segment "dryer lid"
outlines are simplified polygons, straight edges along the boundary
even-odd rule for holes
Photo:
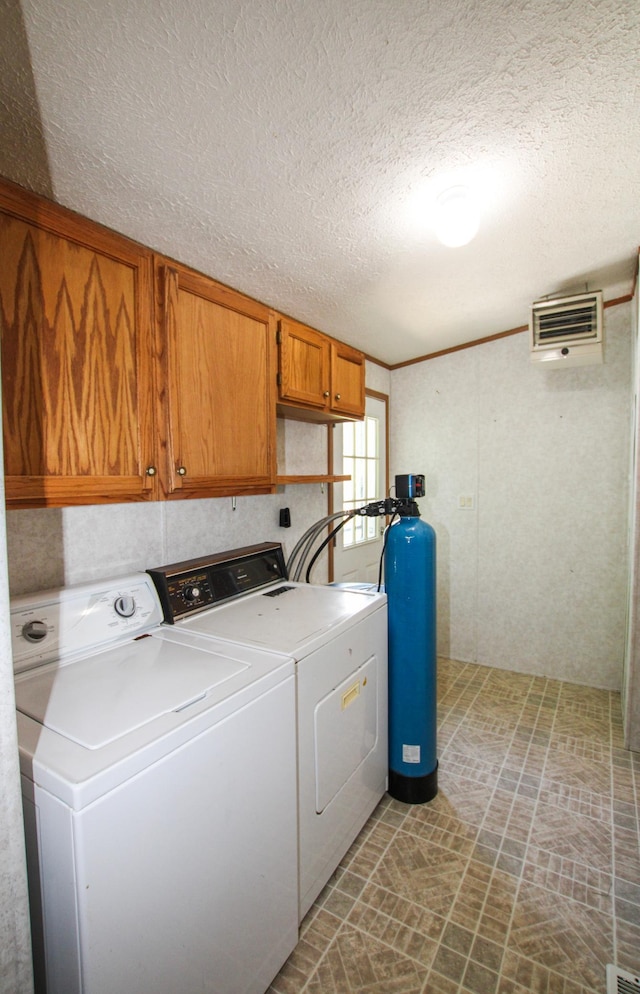
[[[282,583],[262,592],[257,592],[233,600],[178,622],[176,626],[195,633],[254,646],[274,652],[286,653],[298,659],[320,644],[335,636],[344,626],[354,624],[382,605],[386,600],[385,595],[367,591],[354,591],[327,586],[292,583]]]
[[[16,705],[18,710],[55,732],[89,750],[99,749],[169,712],[177,712],[207,695],[215,688],[248,668],[244,663],[212,651],[191,647],[187,650],[181,645],[148,636],[66,665],[53,664],[26,673],[16,680]]]

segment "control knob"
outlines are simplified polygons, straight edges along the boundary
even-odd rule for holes
[[[126,618],[130,618],[135,614],[136,604],[134,597],[126,594],[125,595],[121,595],[114,601],[114,611],[121,617]]]
[[[22,635],[28,642],[35,643],[39,643],[46,637],[47,631],[46,623],[40,620],[31,620],[24,625],[22,629]]]
[[[183,592],[183,596],[185,601],[192,603],[200,598],[201,594],[201,590],[199,586],[195,584],[189,584],[184,587]]]

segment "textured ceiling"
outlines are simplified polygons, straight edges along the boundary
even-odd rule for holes
[[[0,96],[0,172],[392,364],[526,324],[532,299],[561,290],[605,289],[605,300],[629,293],[640,235],[640,94],[639,89],[640,3],[631,0],[175,0],[0,0],[0,52],[5,68]],[[478,190],[483,202],[481,230],[471,245],[456,249],[441,247],[426,222],[425,209],[439,191],[461,181]]]

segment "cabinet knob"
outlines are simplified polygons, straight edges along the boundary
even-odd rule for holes
[[[177,469],[177,474],[183,477],[186,475],[187,471],[185,467],[180,465]]]
[[[323,396],[324,398],[328,398],[330,396],[330,392],[327,390],[328,391],[324,391]]]
[[[335,396],[335,400],[338,401],[341,399],[341,394],[339,393],[338,392]]]
[[[150,477],[151,477],[155,476],[157,471],[155,466],[148,466],[146,470],[146,475]]]

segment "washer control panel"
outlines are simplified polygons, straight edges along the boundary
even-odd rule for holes
[[[120,578],[19,596],[11,600],[11,632],[14,668],[17,672],[56,660],[64,661],[81,653],[87,654],[111,643],[137,637],[162,622],[162,612],[154,586],[146,574],[138,573]]]

